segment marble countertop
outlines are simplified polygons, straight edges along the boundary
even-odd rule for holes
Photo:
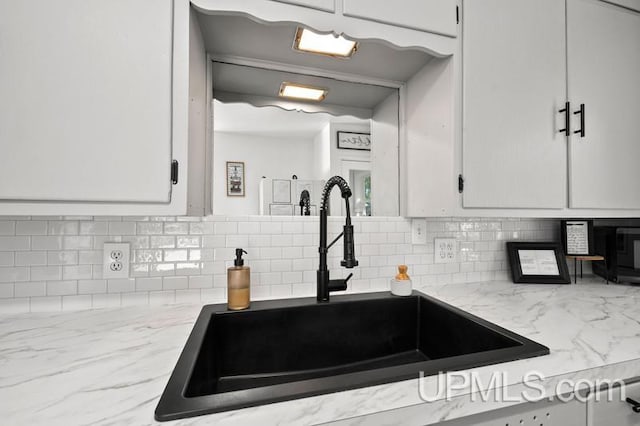
[[[193,305],[175,305],[155,308],[139,307],[42,314],[0,316],[0,416],[4,424],[155,424],[153,412],[201,307]],[[559,285],[516,285],[509,283],[480,283],[422,287],[417,289],[549,347],[551,353],[545,356],[484,367],[473,370],[486,384],[493,372],[500,371],[505,381],[482,389],[509,390],[516,396],[522,389],[522,378],[528,372],[535,371],[545,378],[540,383],[552,394],[562,379],[622,379],[640,376],[640,287],[597,284]],[[517,403],[517,398],[510,402],[483,401],[474,397],[471,387],[461,388],[450,399],[440,398],[428,403],[421,399],[419,388],[428,396],[436,394],[437,377],[427,377],[216,414],[164,423],[168,425],[215,424],[317,424],[331,422],[342,424],[425,424],[455,418]]]

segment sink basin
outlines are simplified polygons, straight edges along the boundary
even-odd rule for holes
[[[414,291],[410,297],[395,297],[386,292],[339,296],[333,296],[329,303],[319,303],[313,298],[253,302],[249,310],[229,312],[224,304],[204,306],[158,404],[155,414],[157,420],[163,421],[235,409],[419,377],[419,372],[429,375],[549,354],[548,348],[424,294]]]

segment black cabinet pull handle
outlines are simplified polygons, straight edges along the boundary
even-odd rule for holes
[[[570,102],[565,102],[565,106],[564,108],[559,110],[558,112],[561,113],[565,112],[565,126],[564,128],[559,130],[560,134],[564,132],[566,136],[570,136]]]
[[[576,134],[579,133],[581,138],[585,138],[585,104],[580,104],[580,109],[574,112],[574,116],[576,114],[580,114],[580,129],[572,132]]]
[[[632,405],[632,410],[636,413],[640,413],[640,403],[630,398],[626,398],[626,402]]]

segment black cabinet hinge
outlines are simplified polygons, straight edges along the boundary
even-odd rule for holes
[[[456,23],[459,24],[459,6],[456,6]]]
[[[458,192],[461,193],[463,192],[464,188],[464,179],[462,175],[460,174],[459,173],[458,180]]]
[[[179,164],[177,160],[173,160],[171,164],[171,181],[174,186],[178,183],[178,176]]]

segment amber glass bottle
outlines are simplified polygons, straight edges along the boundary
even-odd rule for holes
[[[228,268],[227,274],[228,280],[228,309],[233,310],[240,310],[248,308],[250,304],[250,268],[244,265],[243,253],[247,255],[247,252],[241,248],[237,248],[233,267]]]

